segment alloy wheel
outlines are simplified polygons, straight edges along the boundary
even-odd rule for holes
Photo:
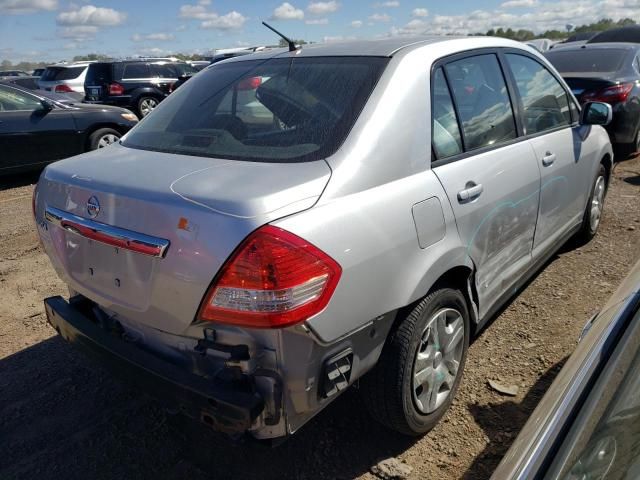
[[[601,219],[606,188],[605,178],[599,175],[595,183],[591,204],[590,215],[590,225],[593,232],[597,230]]]
[[[158,102],[154,99],[150,98],[144,98],[140,103],[140,112],[144,118],[146,116],[157,106]]]
[[[111,134],[107,134],[100,137],[100,138],[97,145],[97,148],[103,148],[112,144],[118,142],[119,138],[117,135]]]

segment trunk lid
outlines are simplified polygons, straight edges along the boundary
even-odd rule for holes
[[[266,163],[216,159],[145,151],[115,145],[108,148],[55,163],[45,169],[38,186],[38,213],[47,208],[80,218],[79,222],[95,222],[137,235],[169,241],[164,258],[147,255],[85,236],[52,222],[46,222],[48,228],[40,230],[45,248],[61,278],[73,289],[126,319],[175,334],[184,333],[194,319],[199,305],[216,273],[240,242],[254,229],[277,218],[307,209],[314,205],[329,180],[330,169],[324,160],[302,163]]]

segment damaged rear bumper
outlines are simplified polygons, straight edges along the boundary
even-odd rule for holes
[[[44,303],[48,320],[64,339],[86,353],[95,358],[117,375],[127,377],[154,396],[166,403],[172,403],[179,407],[182,413],[195,419],[203,421],[217,431],[232,434],[245,433],[264,409],[265,403],[262,397],[254,390],[237,385],[233,382],[207,378],[194,374],[142,349],[113,332],[103,328],[73,303],[69,303],[60,296],[47,298]]]

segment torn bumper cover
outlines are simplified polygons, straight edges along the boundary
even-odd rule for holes
[[[218,431],[231,434],[247,432],[264,407],[264,401],[257,392],[246,391],[229,382],[210,379],[191,373],[148,352],[102,328],[73,304],[66,301],[60,296],[47,298],[44,302],[48,321],[59,333],[65,339],[81,350],[97,359],[117,375],[127,377],[154,396],[165,402],[175,403],[185,415],[205,422]]]

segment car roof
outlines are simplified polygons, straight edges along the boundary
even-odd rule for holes
[[[477,36],[396,36],[375,39],[322,43],[305,44],[295,52],[296,56],[305,57],[332,56],[367,56],[390,57],[400,52],[406,52],[429,45],[439,45],[454,42],[458,43],[459,51],[475,48],[508,47],[524,49],[524,44],[511,40],[497,37]],[[277,57],[288,52],[288,48],[277,48],[269,50],[261,51],[248,55],[243,55],[228,59],[224,63],[231,62]]]
[[[52,68],[72,68],[85,67],[94,63],[96,62],[75,62],[73,63],[65,63],[48,65],[45,69]]]

